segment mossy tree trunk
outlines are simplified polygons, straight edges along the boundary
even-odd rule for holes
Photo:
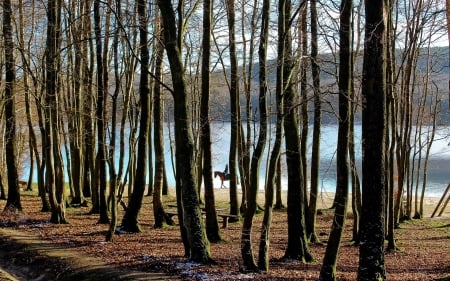
[[[177,169],[176,176],[181,192],[181,200],[183,211],[183,223],[186,230],[190,248],[190,259],[195,262],[204,263],[211,262],[210,247],[206,234],[199,203],[199,197],[198,190],[195,186],[197,182],[195,173],[194,152],[194,146],[192,134],[190,127],[190,119],[184,75],[184,70],[181,58],[181,51],[178,44],[177,27],[175,16],[171,1],[158,0],[158,4],[162,15],[165,47],[170,66],[173,86],[174,110],[176,154]]]

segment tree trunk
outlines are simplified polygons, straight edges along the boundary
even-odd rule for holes
[[[363,157],[362,170],[363,174],[362,195],[361,236],[360,255],[358,273],[358,280],[386,280],[386,275],[384,257],[385,221],[384,217],[385,211],[385,167],[384,163],[385,111],[385,67],[384,60],[386,56],[385,45],[386,41],[385,28],[385,10],[384,1],[366,1],[365,6],[366,19],[362,90],[363,100],[362,125]]]
[[[353,0],[341,1],[340,12],[340,26],[339,33],[340,37],[339,60],[339,120],[336,168],[337,166],[336,193],[337,195],[335,199],[336,203],[334,217],[328,242],[320,273],[319,280],[336,280],[336,268],[339,249],[345,225],[347,213],[348,192],[349,180],[349,161],[348,157],[349,141],[349,126],[350,102],[349,98],[352,90],[351,83],[352,74],[351,73],[352,69],[351,64],[352,60],[351,53],[352,33],[351,24],[353,4]]]
[[[164,40],[160,26],[161,19],[160,18],[156,21],[155,28],[155,32],[160,39],[154,44],[156,58],[155,63],[155,77],[158,81],[154,83],[154,91],[153,89],[154,99],[153,113],[154,129],[155,169],[154,177],[153,198],[153,210],[155,221],[154,227],[159,228],[163,226],[164,222],[172,226],[173,222],[165,213],[162,201],[162,192],[165,179],[165,175],[164,144],[164,134],[163,113],[164,103],[162,98],[161,85],[160,81],[162,81],[162,71],[164,51],[163,45],[160,43]]]
[[[206,227],[206,231],[209,241],[214,242],[222,241],[217,220],[212,173],[211,130],[210,125],[209,108],[210,86],[210,67],[211,45],[210,41],[211,33],[212,1],[210,0],[205,0],[203,3],[203,27],[202,50],[202,82],[201,86],[202,90],[201,96],[200,115],[201,138],[201,142],[203,149],[203,168],[202,172],[204,181],[205,197]]]
[[[230,73],[231,77],[230,84],[230,101],[231,127],[230,140],[229,171],[231,176],[230,183],[230,214],[235,216],[239,215],[239,210],[237,194],[237,150],[239,137],[239,109],[239,91],[237,61],[235,35],[235,19],[234,0],[226,0],[226,4],[229,36],[230,60]]]
[[[15,103],[15,79],[14,44],[12,34],[12,17],[11,0],[3,0],[3,29],[5,64],[5,82],[4,105],[6,126],[5,141],[5,150],[8,185],[8,193],[7,200],[4,211],[18,212],[22,210],[18,180],[18,173],[16,165],[17,158],[16,151],[16,126]]]
[[[60,126],[58,107],[58,102],[60,61],[61,23],[61,2],[58,0],[49,0],[47,12],[48,20],[47,37],[46,60],[46,76],[45,113],[45,129],[47,133],[46,140],[45,154],[46,162],[46,184],[49,191],[49,195],[51,208],[51,217],[50,221],[53,223],[66,223],[65,212],[65,204],[64,177],[63,164],[60,146],[59,130]]]
[[[174,99],[175,139],[176,144],[177,180],[181,190],[181,196],[183,211],[183,224],[186,229],[190,248],[190,259],[195,262],[203,263],[207,263],[211,262],[209,242],[207,238],[199,204],[199,197],[196,186],[195,167],[193,162],[194,152],[194,147],[192,134],[190,129],[190,116],[188,113],[187,96],[184,75],[184,71],[181,59],[181,51],[177,44],[177,33],[175,16],[172,5],[170,1],[158,0],[158,5],[161,11],[163,22],[164,37],[165,47],[171,70],[173,87],[174,87],[172,94]]]
[[[297,98],[290,79],[293,68],[292,55],[292,41],[290,32],[287,28],[291,14],[291,1],[280,1],[280,11],[283,15],[286,28],[284,43],[286,50],[284,59],[283,80],[283,86],[285,98],[285,120],[284,124],[287,168],[288,172],[288,197],[287,201],[288,225],[288,244],[284,256],[285,259],[291,259],[309,262],[313,260],[306,237],[304,187],[303,182],[302,164],[300,154],[300,147],[298,129],[298,116],[296,108],[296,100]]]
[[[283,100],[282,89],[276,89],[276,100],[277,112],[276,133],[275,140],[269,160],[267,176],[267,184],[265,190],[265,196],[264,213],[261,231],[258,264],[259,269],[265,271],[269,271],[269,258],[270,230],[271,226],[276,172],[277,165],[279,161],[279,157],[281,148],[283,119]],[[267,48],[269,32],[270,0],[265,0],[263,3],[262,13],[261,38],[259,50],[260,70],[260,108],[264,109],[261,113],[261,120],[264,118],[264,123],[261,121],[261,125],[267,126],[267,116],[265,107],[267,88],[267,72],[268,72],[266,64],[267,56]],[[260,133],[264,132],[260,129]],[[280,83],[277,84],[281,87]]]
[[[108,87],[108,82],[107,57],[106,57],[108,46],[108,37],[103,37],[101,28],[103,24],[101,20],[100,9],[100,0],[94,0],[94,24],[96,47],[97,77],[97,102],[96,106],[97,132],[97,145],[98,149],[97,154],[97,159],[98,185],[94,187],[99,191],[99,223],[109,223],[107,207],[106,192],[107,179],[106,170],[107,159],[106,154],[106,136],[105,138],[106,126],[105,112],[106,106],[106,94]],[[107,22],[105,32],[107,35],[109,25]],[[102,38],[106,38],[103,46]]]
[[[254,271],[257,269],[253,253],[252,238],[252,234],[253,218],[256,211],[257,203],[257,195],[259,187],[259,174],[261,158],[265,148],[267,135],[267,111],[266,96],[268,91],[267,70],[267,51],[269,14],[270,6],[268,0],[263,2],[262,15],[262,19],[259,50],[259,116],[259,136],[251,159],[250,180],[250,185],[247,191],[247,205],[245,209],[241,238],[241,253],[245,270]],[[273,195],[268,203],[271,210],[273,202]],[[266,224],[269,223],[270,216],[266,213]],[[262,238],[263,243],[268,243],[268,240]],[[264,261],[262,269],[267,269]],[[268,238],[268,234],[263,236]],[[271,192],[273,194],[273,187]]]
[[[395,57],[395,48],[393,24],[392,19],[393,9],[393,5],[392,1],[388,1],[387,11],[386,34],[387,38],[386,55],[386,118],[387,125],[386,134],[386,173],[387,204],[386,207],[387,222],[386,229],[387,236],[386,238],[388,242],[387,250],[397,250],[394,231],[395,225],[395,219],[394,215],[395,209],[394,201],[395,191],[395,169],[394,165],[395,159],[395,149],[396,143],[395,130],[397,121],[396,118],[396,107],[397,101],[395,101],[394,71]]]
[[[308,29],[307,25],[308,7],[307,1],[303,1],[300,9],[298,25],[299,26],[298,30],[299,34],[298,39],[298,43],[301,49],[298,53],[299,67],[298,74],[299,72],[300,80],[301,107],[299,117],[302,123],[301,134],[301,154],[303,166],[304,186],[309,186],[308,167],[308,155],[307,157],[308,149],[309,121],[308,104],[308,92],[307,88],[308,84],[307,72],[308,68]],[[307,226],[307,237],[313,237],[316,241],[315,228],[315,221],[311,221],[307,218],[306,222]],[[309,191],[305,187],[304,192],[305,204],[307,217],[308,217],[309,195]],[[313,198],[315,205],[317,199]],[[314,235],[309,235],[310,232]]]
[[[129,206],[122,221],[122,226],[126,231],[135,232],[140,232],[141,230],[138,220],[138,216],[141,208],[144,195],[147,171],[148,128],[149,116],[149,99],[150,93],[148,77],[149,69],[149,53],[147,33],[148,20],[146,11],[147,9],[147,0],[138,0],[137,7],[139,17],[140,53],[140,65],[141,63],[139,90],[141,111],[140,116],[139,133],[137,147],[137,157],[136,170],[131,198],[129,202]]]
[[[310,195],[310,200],[307,215],[307,236],[311,242],[320,242],[315,232],[315,223],[317,211],[317,201],[319,181],[320,163],[320,141],[322,117],[320,86],[320,68],[318,62],[318,20],[317,15],[316,0],[312,0],[310,5],[311,17],[311,65],[314,96],[314,110],[313,133],[311,159],[311,170],[310,174],[311,178]]]
[[[276,196],[274,209],[281,209],[285,208],[285,207],[282,201],[282,184],[281,177],[282,179],[281,164],[281,157],[279,157],[279,158],[276,165],[276,172],[275,177],[276,185]]]

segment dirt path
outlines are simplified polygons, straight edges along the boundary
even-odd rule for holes
[[[106,280],[110,281],[123,280],[180,280],[175,276],[171,276],[164,273],[158,273],[131,271],[114,268],[97,259],[80,256],[78,253],[61,248],[43,239],[36,235],[7,228],[0,228],[0,281],[33,280],[37,281],[42,280],[58,280],[62,281],[77,280]]]

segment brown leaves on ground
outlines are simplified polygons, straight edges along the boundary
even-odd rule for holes
[[[114,243],[105,242],[105,236],[109,225],[97,224],[98,215],[89,214],[89,207],[67,208],[67,217],[69,224],[57,225],[49,224],[50,213],[40,213],[41,204],[36,194],[26,193],[22,195],[24,214],[0,215],[0,227],[13,227],[17,230],[32,233],[52,242],[56,246],[77,252],[81,256],[96,257],[116,268],[126,268],[145,271],[171,272],[187,280],[317,280],[326,245],[311,245],[311,250],[317,262],[306,264],[299,262],[282,260],[287,241],[286,211],[274,211],[270,239],[270,270],[266,273],[241,273],[240,241],[241,227],[240,223],[229,223],[228,229],[221,229],[223,242],[211,245],[211,255],[218,264],[205,266],[189,263],[184,254],[178,226],[167,226],[162,229],[153,229],[151,197],[145,197],[139,221],[144,232],[135,234],[123,233],[115,235]],[[387,280],[437,280],[450,274],[450,218],[432,219],[414,220],[401,224],[401,228],[396,230],[397,245],[401,251],[386,253]],[[340,250],[337,271],[337,280],[356,280],[359,256],[358,247],[353,246],[351,240],[352,219],[348,219]],[[322,242],[326,242],[330,230],[333,211],[326,210],[317,218],[317,232]],[[253,237],[253,249],[256,256],[258,252],[261,220],[262,215],[257,215],[254,222]],[[0,201],[0,208],[4,209],[5,201]],[[124,212],[119,211],[119,224]]]

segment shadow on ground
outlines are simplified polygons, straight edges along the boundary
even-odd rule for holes
[[[61,248],[41,238],[37,235],[21,232],[17,230],[6,228],[0,228],[0,281],[9,280],[52,280],[67,281],[72,280],[85,281],[106,280],[110,281],[127,280],[180,280],[175,276],[171,276],[165,273],[132,271],[113,267],[106,264],[98,259],[81,256],[77,253],[67,249]]]

